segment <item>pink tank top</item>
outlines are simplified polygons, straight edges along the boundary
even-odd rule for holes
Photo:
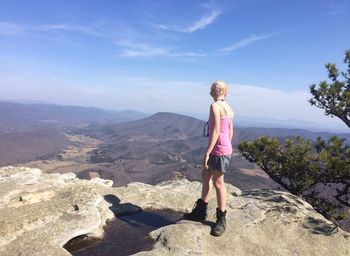
[[[231,118],[229,117],[223,117],[221,118],[220,119],[220,131],[218,139],[211,153],[212,154],[218,156],[228,155],[232,154],[232,144],[229,138],[229,134],[231,122]],[[212,133],[211,120],[209,120],[209,136],[212,136]]]

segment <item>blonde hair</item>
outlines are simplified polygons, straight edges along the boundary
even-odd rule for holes
[[[214,81],[211,86],[210,96],[211,95],[213,97],[217,97],[222,95],[226,96],[228,92],[228,88],[227,84],[223,81],[221,81],[217,80],[219,81]]]

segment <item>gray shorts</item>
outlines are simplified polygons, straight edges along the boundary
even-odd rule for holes
[[[229,160],[230,162],[231,155],[217,156],[211,154],[210,153],[208,162],[209,170],[211,171],[216,170],[225,173],[229,165]]]

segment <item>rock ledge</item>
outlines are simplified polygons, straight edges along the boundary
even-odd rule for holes
[[[70,254],[62,246],[72,238],[84,234],[101,238],[106,221],[111,220],[120,214],[128,214],[144,209],[183,211],[190,211],[200,192],[201,186],[199,182],[190,182],[186,180],[167,181],[154,186],[141,183],[131,183],[124,187],[112,188],[112,182],[98,178],[90,180],[79,180],[73,173],[59,174],[43,174],[39,169],[4,167],[0,169],[0,255],[61,256]],[[350,234],[342,230],[319,214],[306,202],[295,196],[285,192],[266,190],[242,191],[226,183],[228,194],[228,228],[224,235],[219,238],[210,236],[210,226],[214,221],[213,215],[215,211],[216,201],[214,193],[209,203],[209,217],[207,222],[203,224],[183,220],[173,225],[167,226],[151,232],[150,236],[155,242],[151,251],[137,253],[136,255],[289,255],[350,255]]]

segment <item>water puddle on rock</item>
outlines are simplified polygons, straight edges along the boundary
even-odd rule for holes
[[[72,239],[63,247],[75,256],[121,256],[133,254],[142,251],[146,251],[152,248],[153,241],[148,236],[149,233],[154,230],[164,226],[176,223],[181,217],[183,213],[167,211],[145,211],[131,215],[127,215],[119,217],[115,220],[107,223],[107,225],[104,229],[106,233],[102,239],[93,239],[83,235]]]

